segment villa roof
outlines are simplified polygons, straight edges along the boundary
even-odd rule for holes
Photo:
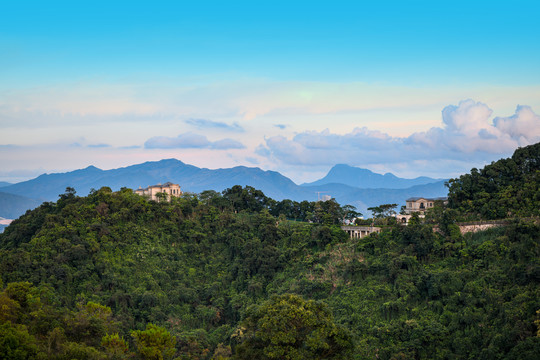
[[[179,186],[179,184],[174,184],[170,182],[167,182],[163,184],[151,185],[146,188],[140,188],[137,190],[147,190],[151,188],[161,188],[175,186]]]
[[[167,182],[163,184],[152,185],[147,188],[160,187],[165,187],[176,186],[174,185],[179,186],[178,184],[174,184],[170,182]]]
[[[448,199],[448,197],[439,197],[435,198],[419,197],[411,197],[406,200],[407,202],[412,201],[417,201],[421,199],[423,199],[429,201],[447,201]]]

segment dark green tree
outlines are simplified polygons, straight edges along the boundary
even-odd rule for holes
[[[256,308],[253,308],[236,332],[236,337],[239,342],[235,350],[235,359],[286,359],[290,360],[313,359],[349,359],[352,355],[353,344],[351,336],[347,330],[335,324],[329,309],[323,302],[307,301],[296,295],[285,294],[280,296],[276,296]]]
[[[351,205],[346,205],[342,207],[343,219],[345,220],[352,221],[356,218],[362,216],[362,213],[358,212],[356,208],[357,207],[355,207]]]
[[[172,359],[176,351],[175,347],[176,343],[176,337],[172,336],[165,328],[149,323],[144,331],[138,330],[131,332],[131,335],[134,339],[138,353],[141,359],[163,360]]]
[[[240,185],[236,185],[231,188],[227,189],[223,191],[223,197],[228,200],[232,207],[237,211],[241,211],[243,210],[256,212],[260,211],[267,206],[268,199],[261,190],[256,189],[250,186],[245,186],[243,189]]]

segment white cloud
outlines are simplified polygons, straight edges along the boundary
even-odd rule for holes
[[[489,118],[491,117],[492,111],[488,106],[482,103],[473,101],[472,99],[460,101],[459,106],[453,105],[449,105],[442,110],[442,119],[447,132],[464,134],[470,136],[474,136],[479,130],[489,126]]]
[[[518,106],[514,115],[507,117],[498,117],[491,121],[492,110],[485,104],[468,99],[460,102],[458,106],[451,105],[444,108],[442,114],[444,127],[440,128],[433,128],[426,132],[415,133],[409,137],[408,142],[424,144],[436,150],[442,149],[455,154],[463,153],[484,152],[494,154],[499,154],[509,152],[520,146],[528,145],[540,141],[540,117],[534,113],[529,106]]]
[[[540,117],[527,106],[518,106],[515,114],[509,117],[499,117],[491,122],[492,110],[485,104],[471,100],[463,100],[459,104],[445,107],[442,112],[442,126],[432,128],[425,132],[417,132],[407,137],[393,137],[385,133],[364,128],[357,128],[346,134],[336,134],[329,131],[306,131],[296,135],[291,139],[281,136],[267,138],[263,147],[258,150],[258,154],[262,156],[266,155],[278,162],[290,165],[331,165],[344,162],[353,165],[414,163],[437,167],[442,162],[456,161],[467,163],[471,161],[484,162],[492,160],[496,156],[507,156],[518,147],[527,145],[540,141]]]
[[[495,127],[503,133],[507,134],[514,139],[521,145],[524,145],[540,141],[540,116],[534,113],[530,106],[520,106],[517,107],[515,114],[509,117],[498,117],[493,120]]]

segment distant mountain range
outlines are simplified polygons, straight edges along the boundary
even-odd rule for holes
[[[337,164],[324,178],[309,184],[297,185],[293,181],[277,172],[241,166],[232,168],[211,170],[186,164],[174,158],[153,162],[147,162],[118,169],[102,170],[92,166],[66,173],[44,174],[34,179],[2,187],[1,192],[20,196],[6,200],[12,205],[2,205],[8,203],[0,203],[0,216],[7,218],[17,217],[27,209],[35,207],[42,201],[56,201],[68,186],[76,189],[78,195],[87,195],[92,188],[98,189],[106,185],[115,190],[125,187],[135,189],[169,181],[180,184],[182,190],[197,193],[207,190],[221,191],[234,185],[251,186],[261,190],[268,196],[277,200],[288,199],[299,201],[305,200],[312,201],[317,200],[317,192],[332,196],[341,204],[350,204],[356,206],[359,211],[366,214],[368,207],[388,203],[404,204],[406,198],[414,196],[426,196],[433,197],[444,196],[448,193],[443,180],[422,177],[414,179],[403,179],[390,174],[380,175],[364,169]],[[19,209],[18,213],[12,211],[7,209]]]
[[[196,193],[206,190],[213,190],[220,191],[235,185],[249,185],[259,188],[264,191],[266,195],[275,198],[284,198],[299,186],[290,180],[277,172],[269,171],[264,171],[258,168],[250,168],[241,166],[227,169],[219,169],[213,170],[192,166],[175,159],[168,159],[155,162],[148,162],[127,167],[109,170],[102,170],[92,166],[86,168],[65,173],[44,174],[34,179],[1,188],[2,191],[46,201],[53,201],[57,199],[59,194],[63,193],[68,186],[75,188],[79,195],[87,195],[92,188],[98,189],[104,186],[108,186],[115,190],[125,187],[135,189],[169,181],[181,184],[182,190]]]
[[[387,173],[383,175],[375,173],[367,169],[359,168],[343,164],[338,164],[333,167],[324,178],[311,183],[305,183],[304,186],[313,186],[334,183],[339,183],[363,189],[389,188],[390,189],[403,189],[418,185],[422,185],[437,182],[445,179],[435,179],[427,177],[419,177],[412,179],[399,178],[391,173]]]

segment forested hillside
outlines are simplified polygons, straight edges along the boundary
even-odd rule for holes
[[[540,349],[540,226],[534,218],[512,220],[508,226],[462,236],[452,222],[461,215],[456,209],[440,209],[437,217],[443,221],[440,233],[416,220],[409,226],[388,225],[382,233],[351,241],[336,223],[355,209],[332,202],[320,203],[275,202],[253,187],[234,187],[221,194],[211,191],[158,203],[146,200],[126,189],[114,193],[107,187],[93,192],[81,198],[70,188],[54,203],[46,203],[13,222],[0,237],[0,358],[5,359],[452,359],[537,359]],[[522,211],[528,218],[535,213]]]
[[[449,198],[450,206],[458,210],[462,215],[472,219],[500,219],[517,216],[540,216],[540,143],[517,149],[511,158],[496,161],[480,170],[473,168],[470,174],[466,174],[449,181]]]

